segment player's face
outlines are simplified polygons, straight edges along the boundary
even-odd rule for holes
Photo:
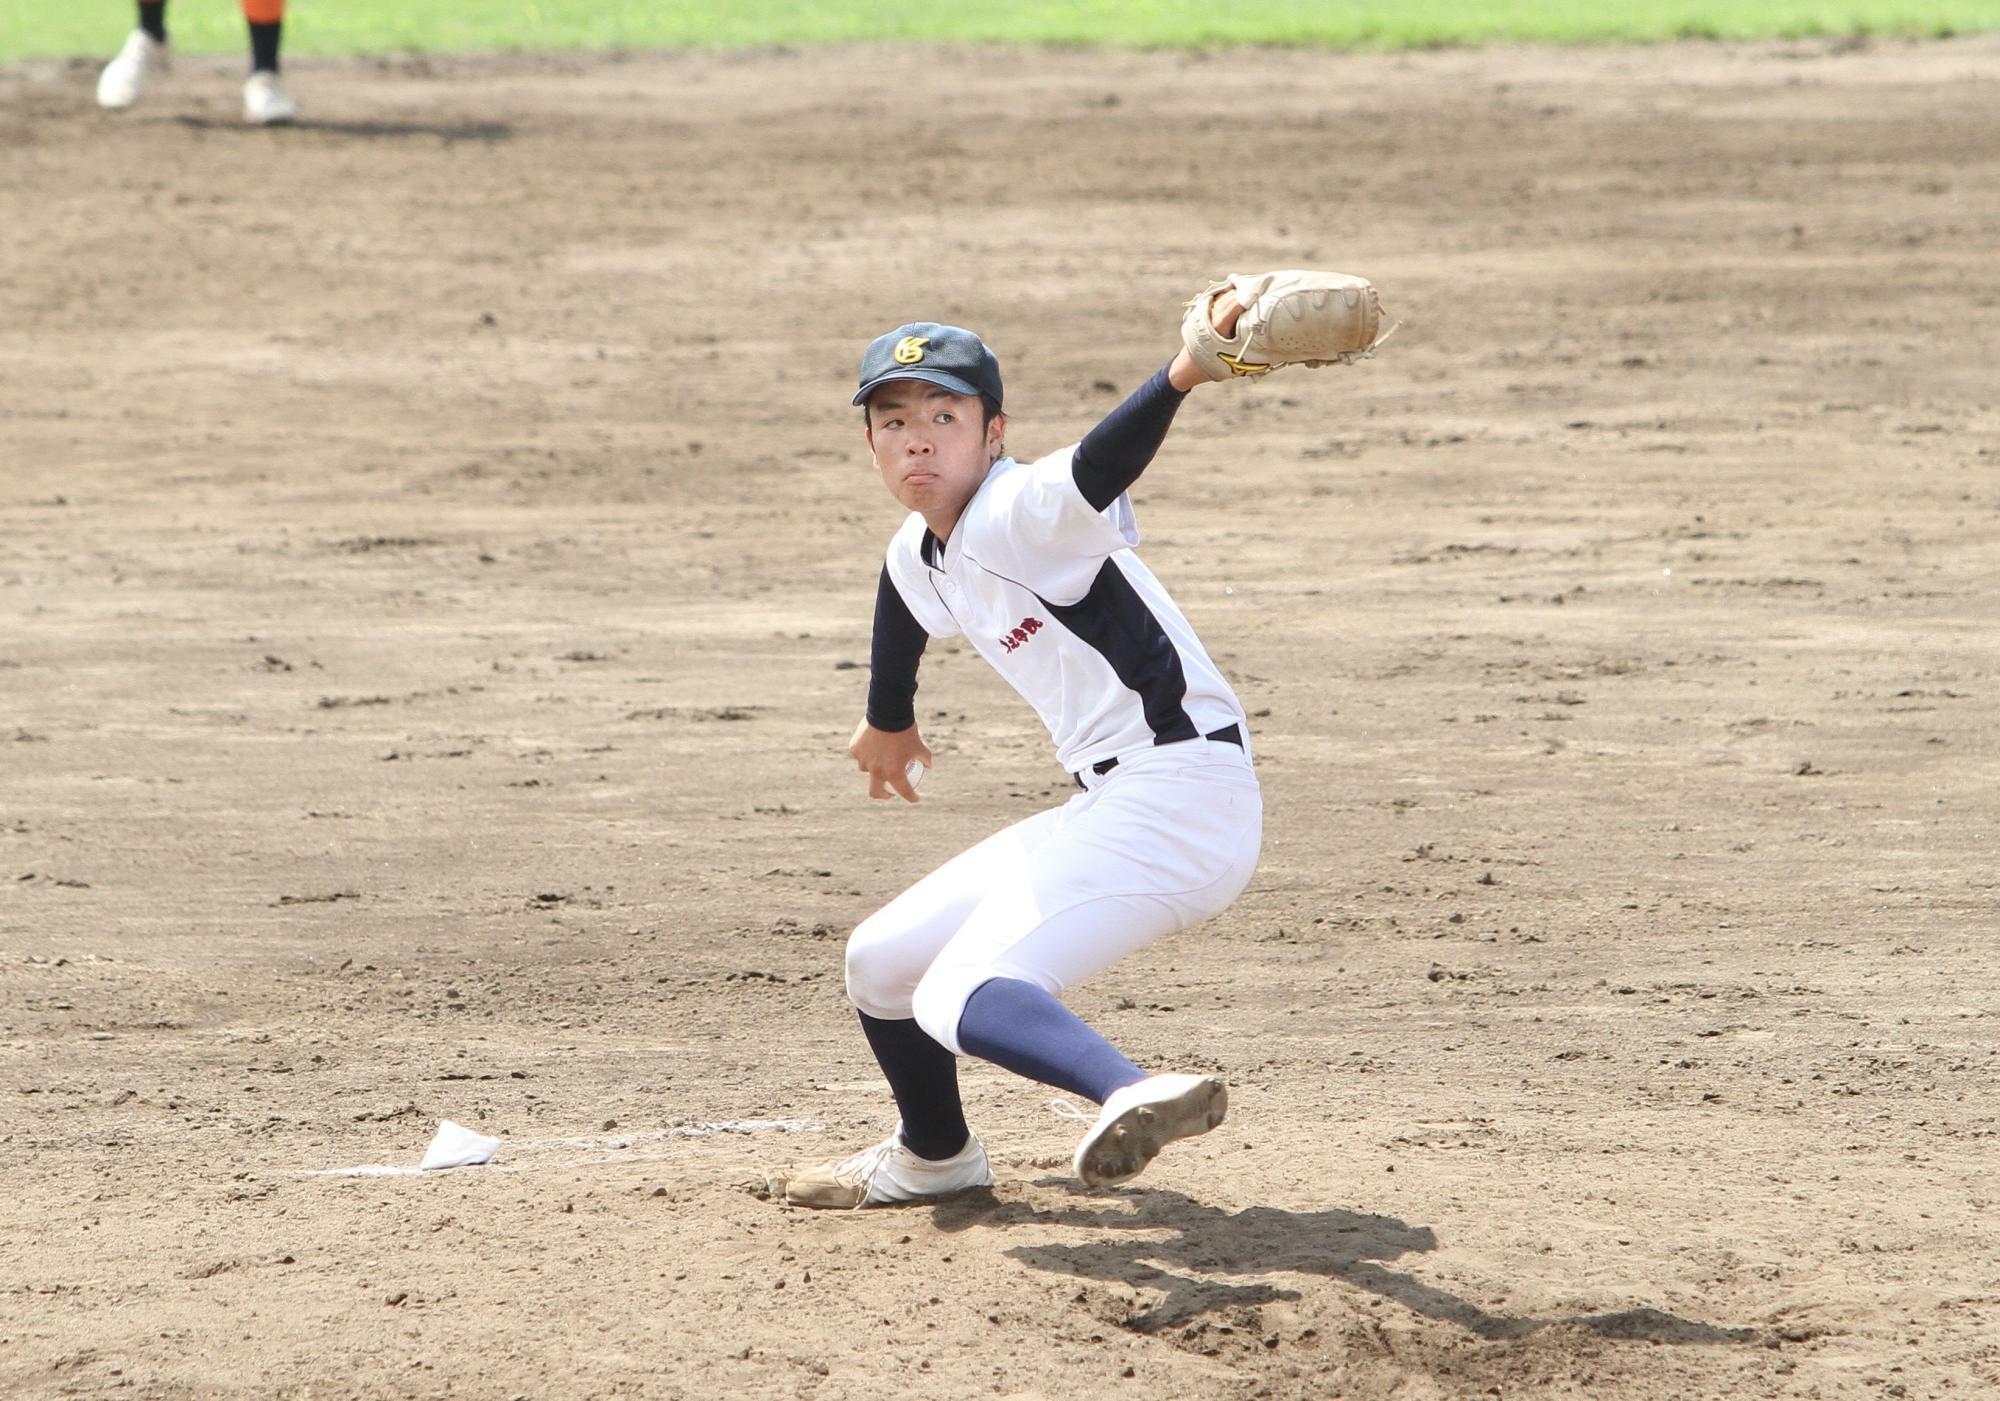
[[[1001,451],[1005,418],[997,414],[990,424],[982,425],[982,408],[978,397],[959,395],[919,381],[891,381],[870,396],[867,436],[875,465],[889,491],[906,508],[927,515],[955,515],[975,493]]]

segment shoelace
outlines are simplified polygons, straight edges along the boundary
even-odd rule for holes
[[[866,1205],[872,1192],[873,1182],[896,1145],[894,1136],[867,1149],[862,1150],[840,1164],[835,1171],[836,1179],[842,1179],[855,1174],[859,1174],[860,1195],[850,1210],[859,1210]]]
[[[1088,1112],[1067,1098],[1058,1096],[1051,1099],[1048,1103],[1050,1110],[1055,1117],[1075,1122],[1094,1123],[1098,1117],[1097,1113]]]

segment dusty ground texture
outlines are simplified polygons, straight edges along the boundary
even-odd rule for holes
[[[141,1397],[1971,1397],[2000,1389],[2000,1235],[1995,1222],[2000,613],[2000,44],[1187,57],[880,50],[710,58],[295,65],[307,126],[240,130],[233,64],[190,62],[128,117],[99,114],[87,65],[0,73],[0,1394]],[[1145,1064],[1226,1074],[1235,1117],[1122,1192],[1080,1191],[1045,1091],[969,1065],[968,1096],[1001,1168],[995,1190],[930,1209],[824,1217],[758,1198],[763,1173],[872,1142],[889,1116],[839,983],[852,922],[949,853],[1066,791],[1031,716],[967,651],[934,648],[920,701],[939,763],[921,809],[867,803],[842,751],[859,707],[876,556],[898,514],[864,466],[847,386],[866,337],[918,315],[977,325],[1006,358],[1019,452],[1059,447],[1168,356],[1178,303],[1210,272],[1303,263],[1368,272],[1407,325],[1374,364],[1197,394],[1138,496],[1148,551],[1253,709],[1271,820],[1263,870],[1234,911],[1078,989],[1074,1003]],[[495,1166],[418,1178],[301,1175],[414,1160],[444,1117],[509,1139]]]

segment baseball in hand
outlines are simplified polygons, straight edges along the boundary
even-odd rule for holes
[[[906,780],[913,789],[920,785],[927,769],[921,760],[913,759],[907,764],[905,772]]]

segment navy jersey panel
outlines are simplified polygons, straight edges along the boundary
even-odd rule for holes
[[[1121,684],[1137,695],[1155,745],[1196,738],[1200,734],[1184,707],[1188,681],[1177,648],[1113,557],[1105,561],[1085,598],[1072,605],[1046,604],[1053,616],[1108,663]]]

